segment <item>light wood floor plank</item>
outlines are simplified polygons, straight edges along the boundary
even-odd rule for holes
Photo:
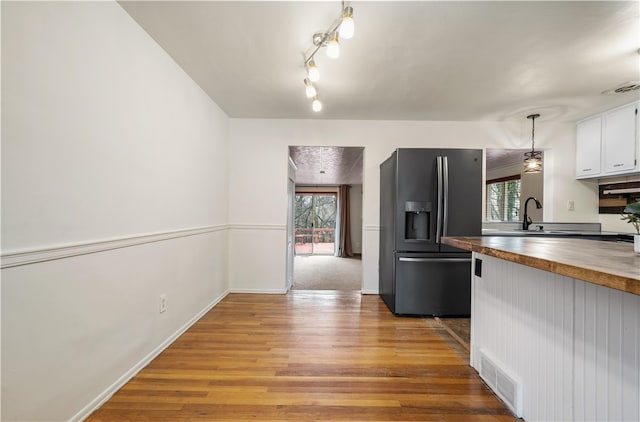
[[[394,317],[377,296],[363,296],[355,292],[329,292],[295,291],[285,295],[231,294],[208,313],[93,414],[87,421],[244,421],[248,420],[281,421],[517,421],[468,365],[468,354],[443,328],[431,319]]]

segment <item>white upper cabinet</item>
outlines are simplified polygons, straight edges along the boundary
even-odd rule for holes
[[[592,177],[600,174],[601,164],[601,149],[602,127],[602,116],[598,116],[582,121],[577,124],[576,162],[576,178]]]
[[[592,117],[578,122],[576,130],[576,178],[596,178],[621,175],[640,172],[639,156],[640,152],[640,141],[637,130],[638,124],[638,103],[633,103]]]
[[[632,104],[604,114],[603,141],[603,167],[604,173],[616,173],[632,171],[636,170],[636,120],[637,104]]]

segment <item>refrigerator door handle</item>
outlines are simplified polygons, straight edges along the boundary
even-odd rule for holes
[[[437,205],[436,216],[437,214],[436,223],[436,238],[435,240],[438,245],[441,241],[442,231],[442,213],[443,191],[443,156],[437,156],[436,161],[437,185]]]
[[[401,262],[471,262],[471,258],[416,258],[404,257],[400,257],[397,259]]]
[[[443,212],[442,221],[442,236],[447,236],[448,226],[448,208],[449,186],[448,159],[445,155],[443,158],[443,165],[442,169],[443,173],[443,204],[442,208]]]

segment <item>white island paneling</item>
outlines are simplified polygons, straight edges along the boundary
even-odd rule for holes
[[[480,350],[493,358],[500,367],[523,384],[523,418],[528,421],[600,420],[605,421],[640,421],[640,310],[640,296],[622,292],[480,254],[474,252],[474,257],[482,260],[482,277],[473,276],[472,339],[471,365],[480,371]]]

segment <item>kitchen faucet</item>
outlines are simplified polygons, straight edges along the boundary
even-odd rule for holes
[[[522,225],[522,230],[528,230],[529,226],[533,223],[532,222],[531,218],[527,215],[527,209],[528,203],[530,200],[534,200],[536,205],[537,210],[542,208],[542,206],[540,202],[537,198],[533,197],[528,197],[525,202],[524,207],[524,213]]]

